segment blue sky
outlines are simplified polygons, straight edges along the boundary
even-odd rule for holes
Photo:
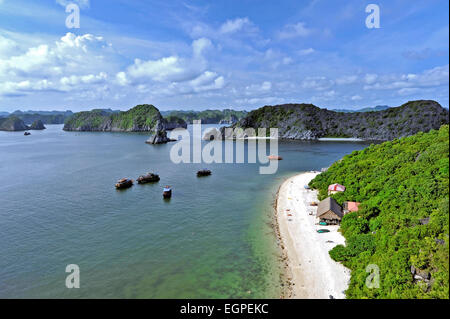
[[[137,104],[150,103],[162,110],[181,109],[231,108],[250,110],[266,105],[286,103],[309,103],[328,108],[358,108],[379,105],[397,106],[414,99],[434,99],[447,108],[449,104],[449,5],[447,0],[408,1],[400,0],[381,1],[295,0],[259,1],[255,0],[173,1],[103,0],[46,0],[42,1],[0,0],[0,112],[21,109],[71,109],[75,111],[108,107],[125,110]],[[364,9],[370,2],[380,6],[381,29],[368,29],[365,24],[367,14]],[[66,28],[66,4],[73,2],[80,6],[80,29]]]

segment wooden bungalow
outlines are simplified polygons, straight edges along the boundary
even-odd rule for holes
[[[319,203],[316,216],[320,219],[320,222],[325,222],[328,224],[339,224],[343,216],[344,215],[341,207],[333,198],[329,197],[326,198]]]

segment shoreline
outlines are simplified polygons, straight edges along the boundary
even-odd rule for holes
[[[315,214],[317,207],[308,206],[310,202],[317,201],[317,192],[313,190],[307,190],[303,188],[320,172],[306,172],[294,176],[285,180],[278,190],[275,205],[275,230],[282,252],[282,258],[288,279],[285,297],[296,299],[344,299],[350,278],[350,271],[341,264],[332,260],[328,252],[337,245],[345,243],[345,238],[337,231],[339,226],[317,226]],[[315,231],[320,228],[330,229],[329,233],[320,234]],[[310,211],[314,215],[309,215]]]

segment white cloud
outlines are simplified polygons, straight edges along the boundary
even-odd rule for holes
[[[426,70],[421,73],[415,74],[410,73],[410,74],[377,76],[373,78],[373,81],[366,81],[369,85],[364,86],[364,90],[399,90],[409,88],[417,88],[436,87],[448,85],[449,81],[449,64]],[[401,94],[410,94],[414,90],[403,90],[398,92]]]
[[[63,77],[60,79],[60,83],[65,86],[76,86],[80,84],[95,84],[104,82],[107,78],[107,74],[105,72],[101,72],[97,75],[91,74],[82,76],[72,75],[68,77]]]
[[[306,48],[308,49],[303,49],[298,51],[298,54],[302,56],[309,55],[315,52],[316,51],[312,48]]]
[[[358,95],[355,95],[351,97],[352,102],[353,101],[357,101],[362,100],[362,97]]]
[[[9,56],[16,50],[18,46],[16,42],[12,40],[5,37],[3,37],[0,33],[0,57],[3,57],[7,58]]]
[[[251,21],[247,18],[237,18],[233,20],[228,20],[223,24],[221,26],[219,30],[221,34],[234,33],[241,30],[247,25],[247,26],[251,26]]]
[[[140,82],[149,80],[159,82],[181,82],[191,80],[196,78],[206,71],[207,62],[203,55],[204,51],[208,48],[212,46],[212,42],[208,39],[202,38],[192,42],[192,58],[183,58],[176,56],[170,56],[155,60],[151,60],[143,61],[139,59],[135,59],[134,64],[128,67],[125,73],[123,71],[118,73],[115,77],[120,84],[125,85],[131,82]]]
[[[298,37],[305,37],[311,34],[312,31],[305,26],[307,25],[303,22],[300,22],[296,24],[289,24],[284,27],[283,30],[278,33],[278,37],[281,39],[288,39]]]
[[[62,6],[66,7],[67,5],[72,3],[76,4],[81,8],[89,8],[90,6],[90,0],[56,0],[56,3],[61,5]]]
[[[365,82],[368,84],[372,84],[377,80],[378,76],[377,74],[366,74],[365,77]]]
[[[354,75],[348,75],[350,76],[345,76],[337,78],[335,82],[339,85],[345,85],[352,84],[356,82],[358,78],[358,76]]]
[[[301,86],[303,89],[307,89],[309,90],[313,89],[318,91],[322,91],[326,90],[330,88],[334,85],[334,81],[330,80],[325,77],[316,76],[318,77],[308,77],[301,81]]]
[[[195,57],[202,57],[203,52],[209,48],[213,47],[211,40],[210,40],[206,38],[201,38],[196,40],[192,42],[193,53]]]

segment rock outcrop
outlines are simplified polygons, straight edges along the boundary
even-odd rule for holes
[[[222,140],[222,135],[221,131],[220,131],[216,128],[212,128],[205,132],[202,138],[204,140],[209,140],[207,141],[214,140]]]
[[[24,131],[29,129],[29,127],[19,118],[15,116],[11,116],[7,118],[0,118],[0,131]]]
[[[46,129],[46,128],[41,120],[35,120],[30,127],[31,130],[42,130]]]
[[[390,140],[415,134],[419,132],[427,132],[433,129],[438,129],[443,125],[449,123],[449,111],[436,102],[428,100],[420,100],[406,103],[399,107],[389,108],[385,110],[371,112],[341,113],[319,108],[311,104],[290,104],[274,106],[267,106],[251,112],[244,118],[231,127],[236,128],[252,128],[256,130],[260,128],[278,128],[278,137],[283,139],[312,140],[324,137],[340,137],[357,138],[365,140]],[[223,137],[231,138],[224,133],[226,129],[222,128]],[[247,133],[241,133],[244,138]]]

